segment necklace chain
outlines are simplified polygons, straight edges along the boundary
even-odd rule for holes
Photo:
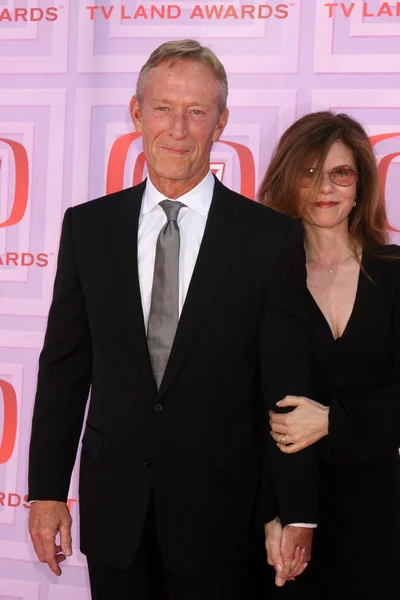
[[[313,263],[316,264],[326,271],[330,274],[334,274],[334,273],[340,266],[346,262],[352,257],[354,256],[354,252],[350,252],[352,253],[346,258],[340,262],[334,267],[327,267],[323,265],[319,262],[313,259],[308,260],[309,263]]]

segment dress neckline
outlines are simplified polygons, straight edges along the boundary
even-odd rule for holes
[[[323,321],[324,325],[328,330],[331,340],[335,343],[340,342],[348,331],[352,324],[354,320],[354,315],[356,314],[358,305],[360,300],[358,299],[360,298],[362,285],[365,278],[363,272],[363,268],[365,268],[365,253],[363,252],[361,259],[359,271],[358,276],[356,292],[353,305],[352,310],[343,331],[341,335],[335,338],[334,334],[330,325],[326,317],[322,311],[319,305],[310,291],[308,290],[310,296],[320,316]]]

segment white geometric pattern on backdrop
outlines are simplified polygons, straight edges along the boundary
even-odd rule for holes
[[[317,0],[289,1],[287,19],[226,19],[207,21],[187,19],[196,2],[192,0],[178,0],[183,16],[167,23],[161,20],[122,20],[118,15],[123,3],[131,15],[139,4],[137,0],[115,0],[113,13],[108,20],[96,15],[92,22],[85,3],[71,0],[28,0],[20,3],[30,10],[57,8],[56,21],[0,22],[0,138],[23,145],[29,162],[28,200],[23,217],[10,227],[2,226],[12,212],[15,195],[15,154],[9,142],[0,142],[0,379],[15,390],[16,406],[0,392],[0,462],[6,443],[14,447],[9,460],[0,465],[0,597],[27,600],[89,600],[88,580],[84,557],[78,551],[77,473],[75,469],[70,486],[74,554],[58,580],[38,561],[28,540],[26,501],[27,456],[38,356],[43,340],[47,313],[51,297],[62,216],[65,208],[106,193],[108,161],[116,140],[133,132],[127,107],[141,66],[154,48],[168,39],[194,37],[214,49],[228,71],[230,119],[222,140],[248,148],[254,161],[255,172],[243,172],[239,154],[228,144],[216,143],[213,148],[211,164],[229,187],[239,190],[243,179],[250,178],[250,188],[257,189],[279,136],[294,119],[309,111],[330,108],[349,112],[364,123],[370,135],[400,133],[400,18],[362,16],[361,1],[347,18],[339,6],[332,19],[324,2]],[[388,213],[391,223],[400,226],[400,206],[397,199],[400,185],[400,162],[398,157],[391,163],[387,180]],[[123,159],[121,186],[132,185],[132,173],[142,150],[139,138],[133,142]],[[400,134],[375,146],[378,159],[400,151]],[[19,1],[8,0],[0,5],[14,15]],[[371,1],[375,12],[382,3]],[[47,266],[37,257],[46,254]],[[226,7],[233,2],[225,0],[219,4]],[[121,507],[127,506],[126,499],[121,498]],[[242,2],[236,1],[232,4],[238,9]]]

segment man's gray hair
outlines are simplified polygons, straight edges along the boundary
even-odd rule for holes
[[[147,61],[140,70],[136,88],[136,96],[139,102],[142,103],[143,97],[143,91],[147,74],[150,70],[166,60],[170,61],[172,66],[179,60],[190,60],[197,61],[206,65],[210,66],[214,74],[215,78],[220,84],[221,91],[220,96],[219,109],[220,115],[226,107],[228,92],[228,86],[226,72],[224,67],[212,50],[207,47],[203,46],[195,40],[189,39],[184,40],[170,41],[164,43],[154,50]]]

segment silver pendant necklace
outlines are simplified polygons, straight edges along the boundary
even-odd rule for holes
[[[333,275],[338,268],[346,262],[352,257],[354,256],[354,252],[352,252],[349,256],[339,263],[334,267],[327,267],[323,265],[317,261],[312,259],[307,262],[312,263],[316,264],[329,273],[329,274]]]

